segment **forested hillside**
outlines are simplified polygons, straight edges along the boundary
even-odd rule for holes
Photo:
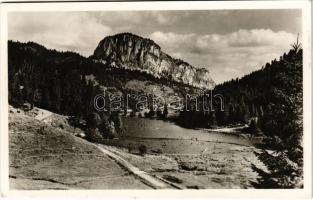
[[[137,93],[147,93],[141,88],[136,88],[126,87],[127,82],[135,80],[140,83],[157,87],[161,87],[166,86],[172,89],[174,93],[182,94],[189,91],[198,90],[195,88],[163,77],[157,78],[144,72],[113,68],[104,64],[96,62],[72,52],[59,52],[55,50],[49,50],[42,46],[33,42],[23,43],[9,41],[8,45],[9,65],[9,102],[14,105],[26,102],[59,113],[70,115],[76,115],[90,112],[93,108],[93,100],[94,96],[102,92],[104,87],[109,91],[113,93],[126,93],[130,94]],[[129,106],[133,106],[132,101]]]
[[[118,113],[122,111],[126,114],[126,106],[135,112],[137,108],[138,99],[135,98],[141,95],[150,96],[157,92],[161,97],[168,98],[173,94],[181,96],[189,92],[193,93],[199,91],[198,88],[171,80],[167,77],[156,77],[150,74],[136,70],[130,70],[113,67],[84,57],[72,52],[59,52],[55,50],[49,50],[42,46],[32,42],[24,43],[8,41],[8,51],[9,103],[14,106],[19,107],[26,106],[31,109],[35,106],[49,110],[58,113],[71,116],[74,126],[79,126],[88,123],[81,128],[86,129],[90,128],[93,130],[88,132],[101,132],[98,136],[102,134],[105,137],[115,137],[118,132],[123,133],[120,117]],[[105,112],[95,108],[94,100],[96,95],[103,95],[105,91]],[[111,94],[118,95],[121,97],[121,105],[115,110],[111,109]],[[103,106],[104,101],[100,101],[100,107]],[[126,99],[127,95],[135,97]]]
[[[260,159],[268,166],[268,172],[255,168],[255,169],[262,177],[255,187],[268,188],[287,188],[302,187],[302,169],[303,161],[302,146],[303,124],[302,116],[303,116],[303,96],[302,69],[303,65],[302,50],[298,42],[292,45],[292,49],[287,53],[281,56],[279,60],[274,60],[263,67],[259,70],[247,75],[240,79],[232,80],[216,86],[212,93],[223,95],[224,107],[221,111],[220,101],[216,100],[213,103],[215,111],[207,111],[203,109],[202,105],[204,101],[202,97],[198,98],[198,107],[201,110],[196,110],[195,102],[190,102],[189,107],[185,108],[180,116],[179,123],[184,126],[191,127],[207,127],[249,124],[249,128],[242,130],[253,135],[261,134],[265,135],[268,139],[264,141],[264,148],[274,150],[273,155],[265,151],[258,155]]]
[[[213,96],[218,94],[222,95],[224,103],[223,110],[222,112],[220,108],[220,101],[212,101],[216,112],[209,112],[203,109],[203,100],[207,98],[201,96],[197,99],[198,107],[198,111],[194,109],[195,100],[190,102],[188,110],[190,110],[189,114],[184,115],[186,122],[189,121],[188,125],[191,127],[217,125],[225,125],[242,123],[248,123],[251,118],[256,118],[261,123],[261,119],[272,110],[274,105],[276,106],[281,105],[282,100],[279,96],[284,94],[290,97],[290,100],[300,108],[302,107],[302,49],[293,49],[281,56],[279,60],[274,60],[270,63],[268,63],[261,69],[238,79],[228,81],[216,86],[212,92]],[[198,118],[206,118],[206,120],[198,120]],[[195,120],[188,121],[193,118]]]

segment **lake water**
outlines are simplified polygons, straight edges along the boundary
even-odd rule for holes
[[[125,138],[132,139],[130,138],[151,139],[167,139],[193,140],[214,142],[223,143],[228,143],[249,146],[251,145],[250,141],[238,135],[226,133],[209,132],[206,130],[189,129],[181,127],[173,123],[164,121],[163,120],[142,118],[138,118],[125,117],[123,120],[123,125],[125,129]]]

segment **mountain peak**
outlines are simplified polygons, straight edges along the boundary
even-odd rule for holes
[[[173,58],[169,55],[161,51],[161,47],[152,40],[130,33],[120,33],[115,35],[109,36],[100,41],[91,58],[97,61],[108,64],[113,67],[142,71],[157,77],[165,77],[173,80],[179,82],[193,86],[203,88],[210,89],[214,87],[214,82],[210,76],[209,71],[203,68],[197,68],[182,60]]]

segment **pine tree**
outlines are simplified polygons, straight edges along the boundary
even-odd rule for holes
[[[113,111],[110,117],[110,120],[114,122],[114,127],[118,135],[122,135],[124,133],[123,124],[121,117],[118,111],[115,111],[114,113]]]
[[[271,91],[269,97],[272,101],[267,107],[262,118],[262,129],[264,133],[271,137],[268,143],[273,149],[275,153],[270,153],[266,151],[257,154],[258,158],[267,166],[269,173],[253,165],[254,170],[260,174],[261,176],[255,186],[261,188],[303,188],[303,159],[302,136],[303,131],[302,122],[302,51],[297,40],[292,49],[281,62],[276,64],[281,66],[283,70],[275,74],[275,79],[276,87],[269,89]]]
[[[230,123],[231,124],[235,122],[235,113],[234,108],[232,104],[229,104],[229,110],[228,121],[227,119],[228,123]]]
[[[162,117],[164,119],[166,119],[168,115],[168,106],[166,103],[164,106]]]

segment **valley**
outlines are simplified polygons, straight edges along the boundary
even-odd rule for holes
[[[129,33],[121,33],[102,39],[91,56],[85,57],[73,52],[62,52],[50,49],[33,42],[24,43],[8,41],[9,117],[10,187],[16,189],[156,189],[166,188],[189,189],[226,188],[303,188],[302,105],[302,48],[299,42],[294,43],[291,50],[257,70],[240,78],[232,79],[216,86],[207,69],[192,66],[183,60],[174,58],[162,51],[160,46],[151,40]],[[110,106],[117,101],[112,96],[125,96],[144,97],[144,106],[138,106],[138,98],[130,98],[118,103],[117,109]],[[160,96],[165,104],[159,107],[154,100]],[[102,104],[94,100],[99,95],[103,95]],[[184,100],[180,103],[171,100],[174,96]],[[191,94],[193,98],[182,98]]]
[[[10,147],[10,188],[15,189],[78,189],[82,188],[95,189],[152,189],[156,187],[127,169],[136,167],[154,179],[163,184],[164,188],[175,189],[234,188],[252,188],[251,182],[255,181],[258,176],[251,168],[252,163],[260,167],[264,167],[254,154],[257,149],[249,144],[247,140],[229,136],[233,143],[225,141],[225,135],[216,135],[196,130],[182,133],[183,138],[178,135],[167,135],[162,121],[151,127],[151,122],[158,120],[140,119],[142,124],[146,120],[150,125],[151,131],[146,136],[139,139],[140,135],[132,135],[137,131],[131,128],[123,138],[104,141],[100,146],[111,153],[126,161],[126,167],[115,161],[111,155],[107,155],[102,152],[93,144],[81,138],[83,131],[70,126],[66,116],[60,115],[35,107],[33,111],[25,112],[23,110],[10,107],[10,137],[9,141]],[[140,155],[137,148],[143,144],[147,146],[147,150],[144,155]],[[169,128],[180,128],[170,123]],[[127,120],[134,120],[133,117]],[[156,131],[156,127],[161,128]],[[223,141],[218,141],[219,137]]]

